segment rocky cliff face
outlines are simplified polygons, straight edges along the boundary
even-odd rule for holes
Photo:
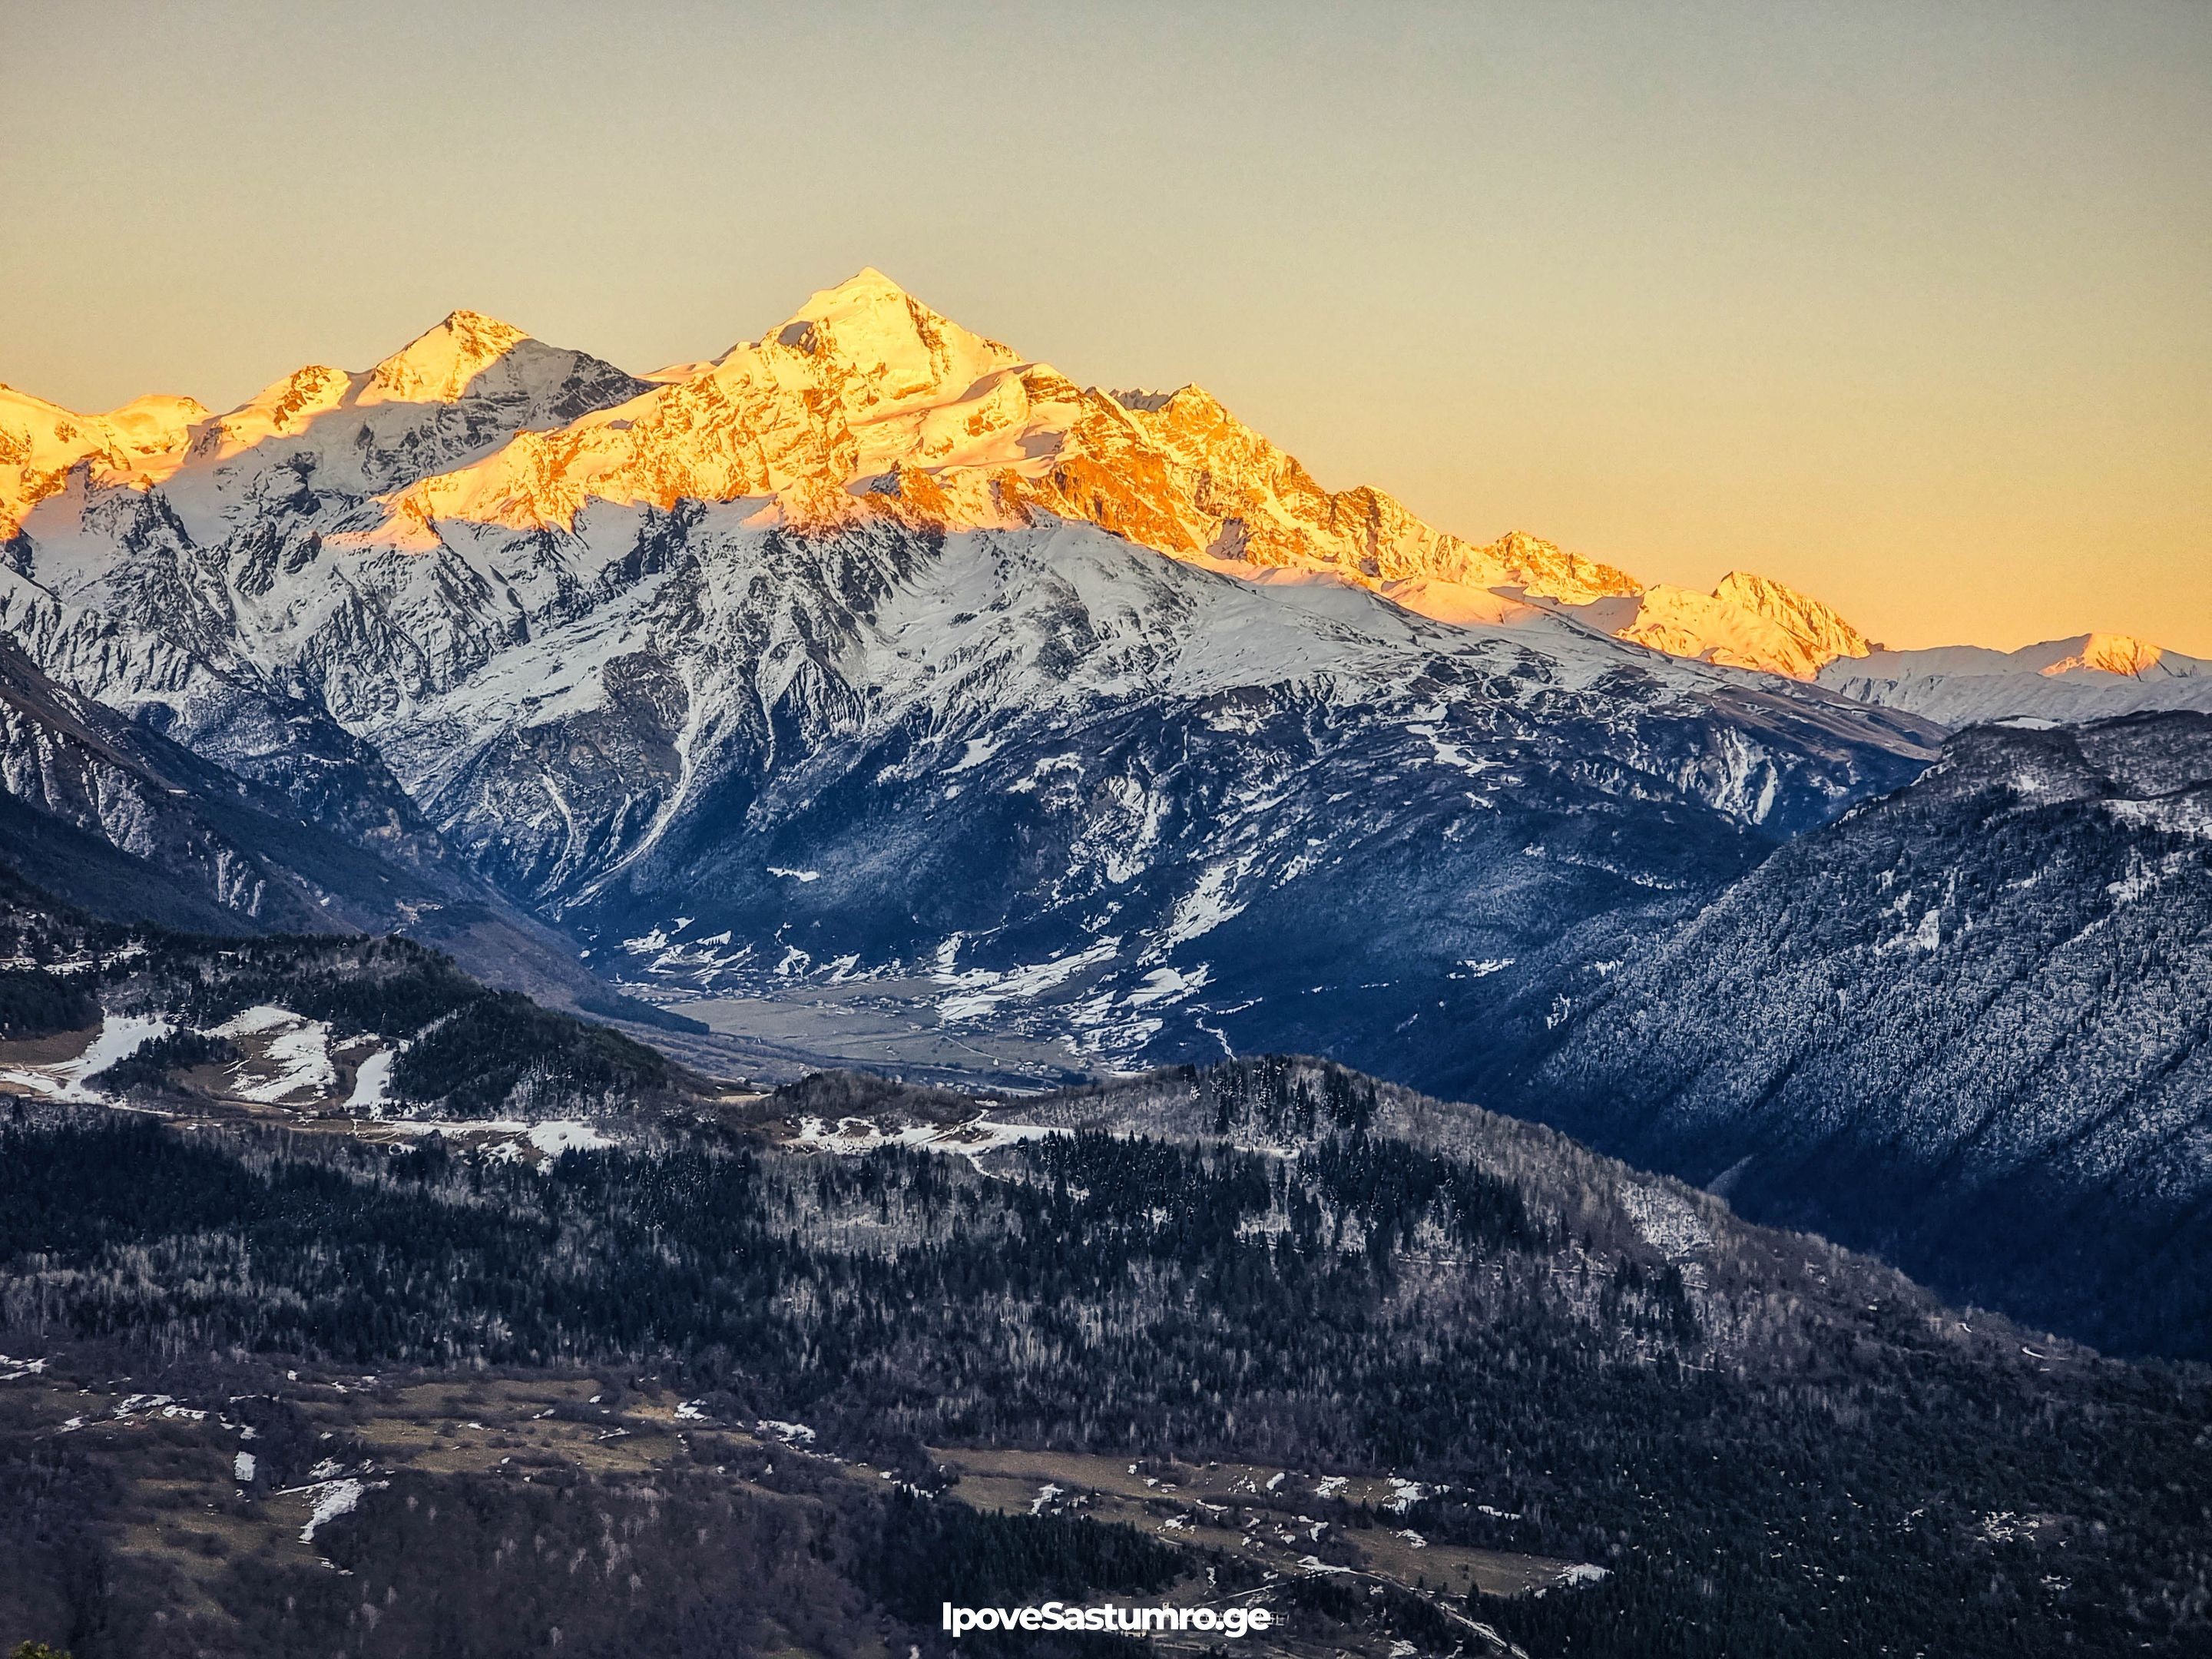
[[[198,921],[227,915],[230,930],[318,932],[393,924],[405,900],[429,897],[428,886],[405,887],[394,872],[341,839],[298,822],[272,792],[256,788],[105,708],[52,683],[11,645],[0,642],[0,781],[17,815],[13,860],[33,879],[52,876],[51,864],[88,843],[105,843],[137,869],[133,884],[115,863],[116,879],[137,891],[166,880],[188,895]],[[100,891],[64,879],[92,908],[106,910]]]

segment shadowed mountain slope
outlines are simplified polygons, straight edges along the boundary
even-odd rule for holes
[[[2124,1351],[2212,1356],[2212,1294],[2201,1268],[2212,1246],[2212,716],[2174,712],[2051,731],[1987,726],[1960,734],[1920,781],[1785,846],[1703,914],[1595,993],[1516,1092],[1493,1094],[1626,1155],[1714,1185],[1750,1215],[1807,1226],[1883,1255],[1944,1289]]]

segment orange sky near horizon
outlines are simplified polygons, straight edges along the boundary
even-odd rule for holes
[[[83,410],[172,390],[227,408],[303,362],[365,367],[460,306],[640,370],[718,353],[868,264],[951,316],[1091,384],[1206,386],[1336,488],[1370,482],[1470,539],[1524,528],[1652,580],[1708,587],[1730,568],[1753,568],[1820,596],[1887,643],[2017,645],[2103,628],[2212,658],[2212,7],[2192,4],[1441,6],[709,5],[126,5],[18,0],[0,15],[1,189],[0,381]]]

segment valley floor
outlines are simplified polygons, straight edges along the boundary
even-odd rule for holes
[[[0,1470],[68,1485],[86,1504],[36,1540],[0,1536],[12,1589],[0,1601],[15,1627],[61,1632],[103,1652],[127,1630],[146,1654],[295,1652],[332,1640],[360,1642],[364,1652],[430,1651],[377,1638],[378,1626],[433,1629],[497,1579],[518,1539],[501,1537],[488,1560],[467,1559],[483,1527],[516,1526],[534,1495],[556,1492],[566,1504],[643,1505],[653,1522],[623,1528],[628,1549],[585,1562],[585,1594],[620,1610],[641,1582],[621,1569],[623,1554],[653,1551],[672,1511],[733,1499],[807,1523],[823,1508],[867,1510],[904,1486],[892,1470],[814,1449],[814,1431],[795,1422],[726,1422],[658,1378],[557,1371],[346,1373],[234,1363],[146,1366],[116,1376],[117,1352],[65,1343],[38,1358],[0,1358]],[[993,1516],[1079,1518],[1127,1526],[1170,1548],[1174,1576],[1146,1605],[1278,1607],[1285,1626],[1239,1645],[1244,1654],[1383,1659],[1404,1649],[1407,1623],[1457,1632],[1470,1650],[1508,1652],[1512,1646],[1463,1611],[1469,1590],[1505,1598],[1574,1587],[1605,1576],[1573,1562],[1434,1544],[1398,1522],[1424,1489],[1400,1478],[1006,1449],[932,1449],[942,1502]],[[379,1536],[393,1510],[471,1518],[447,1532],[446,1559],[394,1557]],[[98,1605],[69,1605],[68,1572],[41,1572],[40,1546],[95,1560],[107,1591]],[[1297,1589],[1303,1583],[1359,1589],[1359,1617],[1298,1616]],[[897,1631],[879,1616],[856,1618],[833,1650],[865,1656],[894,1652]],[[762,1627],[753,1635],[799,1651],[820,1634]],[[1199,1653],[1210,1644],[1194,1637],[1156,1644]],[[354,1579],[337,1604],[323,1591],[337,1579]],[[514,1644],[468,1651],[532,1651],[518,1630]],[[964,1598],[955,1572],[944,1581],[946,1596]],[[1224,1588],[1220,1569],[1233,1560],[1239,1583]]]

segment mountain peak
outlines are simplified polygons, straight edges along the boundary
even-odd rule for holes
[[[117,435],[125,448],[138,454],[152,454],[173,449],[184,443],[191,426],[208,418],[210,412],[204,404],[191,396],[160,393],[142,395],[105,413],[100,418]]]
[[[883,408],[961,392],[995,370],[1014,367],[1023,360],[1012,349],[963,328],[928,307],[872,265],[836,286],[818,291],[754,348],[740,347],[737,351],[786,349],[808,357],[840,383],[840,395],[851,418],[864,419]]]
[[[1838,659],[1865,657],[1875,647],[1853,626],[1827,605],[1764,576],[1735,569],[1728,573],[1709,594],[1662,582],[1642,592],[1629,623],[1613,630],[1620,636],[1672,654],[1809,680]]]
[[[504,334],[514,339],[523,338],[523,331],[502,320],[469,308],[463,307],[451,311],[430,333],[442,330],[457,333],[482,331]]]
[[[942,323],[946,320],[876,268],[869,265],[841,283],[814,292],[773,335],[785,344],[798,344],[797,339],[785,337],[802,331],[803,324],[851,322],[862,319],[894,319],[918,313]]]
[[[903,299],[911,297],[904,289],[877,267],[869,264],[842,283],[818,293],[817,297],[823,295],[845,296],[869,294]]]
[[[1778,625],[1815,659],[1814,668],[1841,657],[1864,657],[1875,647],[1863,634],[1827,604],[1756,573],[1731,569],[1713,589],[1713,599],[1740,606]]]
[[[473,310],[458,309],[399,350],[378,363],[369,374],[370,387],[385,398],[427,402],[450,402],[460,397],[477,374],[531,338],[523,330]]]
[[[1517,528],[1511,528],[1504,532],[1491,546],[1504,557],[1524,557],[1532,554],[1555,554],[1560,551],[1558,544],[1546,538]]]
[[[2081,670],[2093,670],[2117,675],[2138,676],[2158,665],[2166,653],[2160,647],[2125,634],[2094,631],[2063,643],[2071,648],[2069,654],[2039,671],[2045,678],[2055,677]]]

